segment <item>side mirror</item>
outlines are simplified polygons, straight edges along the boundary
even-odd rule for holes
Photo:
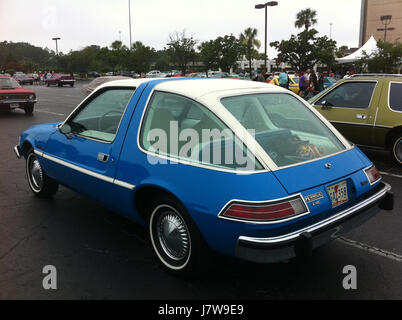
[[[321,109],[324,110],[329,110],[332,108],[329,108],[333,105],[331,103],[327,101],[324,101],[320,104],[322,105]]]
[[[72,131],[71,127],[67,124],[62,125],[64,126],[59,127],[59,130],[62,134],[67,135],[71,133]]]

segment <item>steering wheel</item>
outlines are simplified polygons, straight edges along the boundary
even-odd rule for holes
[[[120,115],[122,114],[122,111],[120,110],[114,109],[116,110],[111,110],[102,115],[98,120],[98,130],[103,132],[107,132],[111,129],[117,129],[118,124],[112,126],[105,129],[103,129],[103,121],[106,117],[108,115],[114,113]]]

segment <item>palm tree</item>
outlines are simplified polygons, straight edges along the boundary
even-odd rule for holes
[[[251,65],[252,60],[258,55],[258,51],[257,52],[256,48],[258,49],[262,46],[261,45],[260,41],[256,39],[258,33],[257,29],[251,28],[247,28],[244,32],[240,34],[239,39],[244,48],[246,58],[248,59],[249,63],[250,79],[252,78],[251,71],[252,66]]]
[[[299,12],[296,17],[295,27],[299,28],[305,27],[306,32],[313,25],[317,24],[317,18],[316,20],[317,13],[316,11],[309,8],[308,8]]]

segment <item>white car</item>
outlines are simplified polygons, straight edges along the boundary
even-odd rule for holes
[[[157,70],[153,70],[151,71],[146,74],[146,78],[157,78],[161,76],[161,72]]]

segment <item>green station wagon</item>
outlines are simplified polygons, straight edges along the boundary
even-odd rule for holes
[[[360,146],[386,150],[390,151],[397,162],[402,166],[402,75],[368,74],[356,75],[350,78],[339,81],[335,85],[309,100],[309,102],[316,107],[319,112],[325,117],[348,139],[352,142]]]

